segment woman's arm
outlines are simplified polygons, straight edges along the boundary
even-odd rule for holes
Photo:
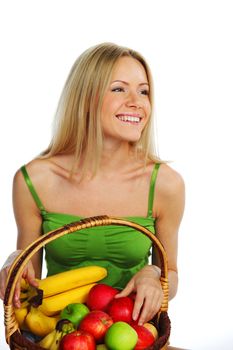
[[[156,212],[156,234],[166,250],[168,260],[169,296],[170,299],[174,297],[176,293],[178,284],[177,261],[178,229],[183,215],[184,207],[184,182],[180,175],[166,165],[162,165],[159,174],[157,181],[155,194],[156,198],[155,204]],[[123,290],[114,297],[117,297],[129,295],[132,291],[136,292],[133,314],[133,318],[137,319],[140,314],[139,324],[142,324],[150,320],[158,312],[163,300],[163,293],[160,281],[160,263],[157,258],[158,256],[153,250],[152,259],[152,265],[146,266],[136,273]]]
[[[185,201],[185,188],[183,179],[178,173],[166,165],[161,166],[162,171],[158,180],[158,193],[157,199],[158,207],[156,207],[156,215],[157,217],[155,231],[156,229],[156,235],[163,245],[167,254],[168,264],[169,294],[169,300],[171,300],[176,294],[178,286],[178,270],[177,265],[178,243],[178,233],[180,224],[183,216]],[[154,248],[152,251],[152,264],[160,267],[159,255]]]
[[[26,184],[21,171],[18,171],[14,177],[13,186],[13,206],[16,224],[18,233],[17,238],[17,249],[24,249],[31,243],[37,239],[41,234],[41,230],[42,220],[40,212]],[[34,267],[36,277],[39,278],[41,277],[42,264],[41,260],[42,256],[41,252],[35,254],[32,258],[32,262]]]
[[[0,289],[0,297],[3,298],[5,292],[7,276],[11,265],[15,257],[32,242],[40,236],[41,232],[41,225],[42,221],[40,213],[34,201],[22,175],[21,171],[19,171],[14,175],[13,188],[13,206],[16,224],[18,229],[17,244],[17,251],[9,257],[3,266],[0,272],[0,278],[1,282]],[[24,269],[22,276],[27,279],[30,284],[37,285],[34,277],[40,278],[42,267],[42,253],[38,251]],[[19,307],[20,281],[17,284],[15,291],[14,302],[15,306]]]

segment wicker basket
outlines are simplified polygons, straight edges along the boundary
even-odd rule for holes
[[[4,301],[4,314],[5,332],[6,340],[11,350],[43,350],[43,348],[36,344],[26,339],[21,333],[15,316],[13,304],[13,299],[16,283],[25,266],[34,254],[46,244],[64,235],[88,228],[98,226],[114,225],[129,226],[144,234],[150,238],[152,242],[159,252],[161,264],[161,282],[164,295],[163,301],[160,310],[154,319],[152,320],[159,332],[159,336],[155,343],[149,350],[154,350],[165,349],[170,335],[170,320],[167,313],[168,307],[168,271],[166,253],[161,243],[152,232],[140,225],[135,223],[118,218],[114,218],[106,216],[99,216],[85,219],[64,226],[41,236],[24,250],[22,252],[15,260],[12,266],[8,277],[8,281]]]

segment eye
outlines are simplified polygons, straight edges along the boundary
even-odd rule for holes
[[[141,91],[141,94],[148,96],[149,94],[149,90],[145,89]]]
[[[115,87],[110,90],[113,92],[123,92],[124,90],[124,88],[120,87]]]

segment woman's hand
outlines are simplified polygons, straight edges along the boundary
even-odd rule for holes
[[[136,292],[133,313],[133,320],[137,320],[139,316],[138,324],[142,325],[152,319],[159,310],[161,306],[163,299],[163,292],[162,287],[160,281],[160,270],[157,266],[153,265],[147,265],[135,274],[123,290],[114,297],[117,298],[127,296],[132,292]]]
[[[33,286],[38,287],[38,283],[35,278],[35,272],[31,261],[29,261],[24,270],[21,276],[17,282],[15,290],[13,303],[15,307],[20,308],[20,282],[22,277],[27,280],[29,284]],[[22,250],[18,250],[14,252],[7,258],[7,259],[2,268],[0,271],[0,299],[4,299],[5,292],[6,288],[7,277],[12,264],[16,257],[20,254]]]

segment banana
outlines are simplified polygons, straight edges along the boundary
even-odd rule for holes
[[[49,349],[52,350],[59,350],[59,348],[60,342],[63,336],[62,332],[59,332],[57,331],[54,338],[52,343]]]
[[[45,349],[50,349],[51,346],[53,342],[57,331],[56,330],[55,328],[53,331],[48,334],[39,342],[38,341],[38,345]]]
[[[26,317],[28,313],[28,309],[23,307],[19,308],[14,308],[15,317],[17,322],[18,322],[19,328],[22,329],[24,328],[24,322]]]
[[[90,290],[97,283],[93,283],[86,285],[66,291],[50,297],[44,298],[41,305],[38,308],[42,313],[48,316],[53,316],[59,314],[68,304],[73,303],[85,303],[87,299],[88,294]]]
[[[55,329],[57,321],[58,321],[58,316],[56,317],[49,317],[43,314],[39,309],[40,308],[31,306],[29,312],[26,317],[25,322],[26,325],[30,331],[36,335],[44,337]]]
[[[38,285],[38,289],[43,289],[43,299],[66,291],[72,289],[92,283],[99,281],[107,276],[107,271],[104,267],[96,266],[88,266],[86,267],[82,267],[75,269],[59,273],[40,280],[37,279]],[[28,282],[22,279],[21,286],[22,291],[20,296],[22,300],[30,299],[32,297],[36,294],[35,287],[29,285]]]
[[[51,332],[38,343],[38,345],[39,345],[45,349],[54,350],[58,350],[59,348],[60,342],[64,335],[65,335],[74,331],[75,329],[73,325],[69,320],[65,319],[62,319],[58,321],[56,325],[56,329],[55,329]]]
[[[28,281],[23,278],[21,278],[20,284],[21,290],[26,291],[28,289],[29,285]]]

